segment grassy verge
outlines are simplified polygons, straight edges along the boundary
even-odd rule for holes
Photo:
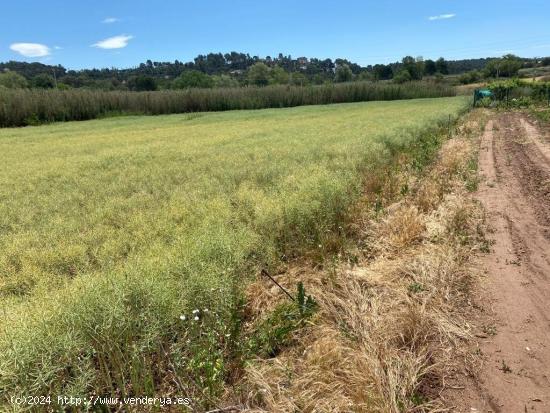
[[[320,269],[305,265],[295,266],[277,280],[287,289],[301,281],[319,304],[317,312],[304,329],[296,330],[285,339],[286,347],[280,348],[275,357],[259,358],[248,364],[242,385],[245,391],[234,393],[228,403],[243,406],[243,411],[262,411],[401,412],[406,411],[433,412],[446,410],[438,398],[447,369],[452,367],[452,356],[470,336],[469,325],[462,310],[470,300],[470,288],[476,276],[470,267],[472,256],[487,247],[483,232],[483,213],[467,194],[474,189],[477,175],[475,141],[484,127],[475,113],[465,120],[438,152],[436,160],[421,173],[414,166],[415,152],[403,151],[403,156],[396,158],[388,174],[376,179],[381,190],[369,185],[354,210],[351,227],[356,236],[357,248],[336,257],[334,262]],[[252,320],[267,320],[285,301],[284,296],[264,280],[259,280],[247,290]],[[251,322],[250,330],[263,326],[261,321]],[[440,147],[434,143],[429,153]]]
[[[184,91],[138,92],[112,92],[81,90],[60,91],[56,90],[0,90],[0,127],[24,126],[50,122],[93,119],[101,117],[131,114],[155,115],[191,112],[222,111],[240,109],[276,108],[351,102],[428,98],[451,96],[456,94],[452,87],[428,82],[412,82],[400,85],[366,82],[351,82],[351,83],[304,87],[284,86],[255,87],[222,89],[192,89]]]
[[[529,112],[531,116],[533,116],[538,120],[544,123],[550,123],[550,109],[544,108],[538,108],[534,109],[532,108]]]
[[[290,337],[292,325],[306,322],[299,307],[281,309],[279,333],[272,337],[269,327],[249,336],[242,322],[247,319],[243,289],[262,267],[273,274],[297,257],[308,256],[317,263],[327,265],[324,258],[343,249],[350,208],[360,198],[364,182],[377,197],[378,212],[392,193],[407,193],[407,185],[384,184],[397,158],[406,157],[417,171],[429,163],[443,136],[467,103],[463,98],[439,99],[216,114],[197,117],[126,118],[0,131],[0,143],[7,162],[2,171],[1,257],[3,310],[5,316],[0,323],[0,388],[5,402],[12,395],[184,395],[194,399],[197,410],[217,404],[224,391],[224,383],[233,381],[251,354],[276,354],[278,343]]]

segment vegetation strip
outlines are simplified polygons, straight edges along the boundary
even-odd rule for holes
[[[248,365],[242,385],[243,392],[234,394],[229,404],[239,400],[242,412],[300,411],[365,412],[441,411],[446,407],[438,397],[444,378],[453,367],[453,357],[472,335],[464,308],[469,306],[471,287],[477,275],[469,266],[476,251],[487,251],[482,211],[468,194],[477,187],[476,141],[484,127],[477,113],[462,122],[453,138],[444,144],[435,162],[420,174],[410,165],[415,156],[398,156],[389,173],[372,180],[356,207],[351,224],[357,236],[358,247],[319,268],[304,264],[293,266],[277,280],[287,287],[302,282],[318,303],[317,313],[301,329],[289,331],[278,344],[276,356],[259,358]],[[267,319],[273,332],[285,325],[282,310],[286,305],[283,295],[261,279],[248,288],[249,311],[252,315],[251,331],[261,328]],[[382,210],[377,207],[377,194],[383,194]],[[407,187],[408,191],[395,190]]]
[[[366,82],[344,83],[305,87],[293,86],[281,86],[205,89],[190,89],[182,91],[136,92],[118,92],[79,90],[0,89],[0,127],[8,127],[32,125],[51,122],[86,120],[107,116],[124,115],[151,115],[248,109],[277,108],[352,102],[444,97],[452,96],[456,94],[453,88],[443,84],[420,82],[409,82],[403,85]]]

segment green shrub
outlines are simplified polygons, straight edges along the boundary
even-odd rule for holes
[[[462,84],[467,84],[474,83],[480,81],[483,77],[482,73],[476,70],[474,70],[463,74],[459,76],[459,82]]]
[[[0,73],[0,87],[4,87],[10,89],[17,89],[26,88],[29,86],[26,78],[13,71],[8,71],[4,73]]]
[[[527,108],[533,105],[533,101],[531,97],[527,96],[521,96],[518,98],[513,98],[509,100],[508,104],[510,107],[519,108]]]
[[[55,87],[55,80],[52,76],[45,74],[39,74],[32,79],[32,86],[36,88],[46,89],[50,89]]]
[[[214,86],[214,79],[207,74],[196,70],[186,70],[181,75],[172,82],[172,88],[175,89],[200,88],[210,88]],[[221,76],[220,79],[221,82]]]
[[[353,74],[350,68],[347,64],[341,64],[343,65],[339,65],[336,69],[335,76],[335,82],[350,82],[353,78]]]
[[[258,86],[267,86],[269,83],[270,72],[270,68],[266,64],[262,62],[258,62],[253,65],[248,69],[247,77],[249,85]]]
[[[492,82],[488,87],[493,93],[496,100],[505,105],[521,106],[524,107],[529,105],[536,101],[550,103],[550,82],[528,82],[517,79],[510,79],[508,80]]]
[[[402,69],[394,76],[393,81],[394,83],[401,84],[407,82],[411,82],[412,78],[409,71],[408,70]]]
[[[519,70],[522,68],[523,64],[521,60],[516,56],[511,54],[507,54],[501,58],[491,60],[487,64],[484,69],[485,75],[487,77],[510,77],[517,76]]]
[[[317,308],[317,304],[313,298],[306,294],[303,284],[300,281],[297,285],[297,289],[294,302],[285,302],[279,305],[263,320],[261,320],[247,339],[246,350],[251,357],[272,357],[276,356],[280,349],[289,344],[292,337],[292,333],[302,327],[305,323],[313,314]]]
[[[128,80],[128,88],[133,91],[154,91],[158,89],[156,81],[153,77],[140,75],[133,77]]]

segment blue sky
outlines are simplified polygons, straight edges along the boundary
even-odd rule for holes
[[[275,56],[280,52],[294,56],[346,58],[364,65],[398,60],[405,55],[452,59],[501,55],[510,52],[528,57],[550,55],[550,0],[404,0],[386,1],[280,0],[271,2],[259,0],[160,0],[156,1],[128,0],[65,1],[55,0],[18,0],[4,2],[0,16],[0,61],[14,60],[35,61],[51,64],[61,64],[69,68],[102,67],[130,67],[149,59],[156,61],[188,61],[199,53],[237,51],[262,56]]]

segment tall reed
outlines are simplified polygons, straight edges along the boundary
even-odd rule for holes
[[[221,111],[239,109],[254,109],[288,107],[336,103],[455,96],[454,88],[445,85],[423,82],[412,82],[401,85],[385,83],[353,82],[347,83],[305,87],[283,86],[207,89],[192,89],[181,91],[136,92],[114,91],[96,91],[80,89],[66,91],[54,90],[0,90],[0,127],[24,126],[51,122],[94,119],[100,117],[119,114],[138,114],[153,115],[192,112]]]

